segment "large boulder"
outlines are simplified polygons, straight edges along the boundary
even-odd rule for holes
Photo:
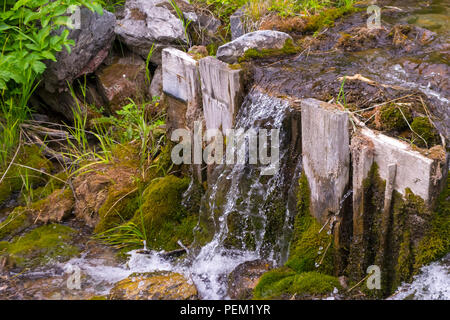
[[[74,40],[75,44],[70,53],[66,49],[56,54],[56,62],[51,61],[47,62],[47,68],[43,76],[43,83],[46,90],[51,93],[66,90],[68,81],[70,83],[75,79],[81,76],[95,71],[107,56],[113,40],[115,36],[114,29],[116,22],[115,15],[105,10],[102,16],[85,8],[80,9],[81,25],[79,29],[70,30],[69,39]]]
[[[187,44],[187,40],[183,24],[177,15],[169,0],[127,0],[122,19],[118,21],[115,31],[121,41],[127,45],[131,50],[146,59],[154,43],[154,50],[152,55],[150,61],[156,64],[161,64],[161,51],[166,47],[174,46],[179,47]]]
[[[108,298],[111,300],[198,300],[198,293],[196,287],[182,275],[177,273],[166,271],[158,271],[156,272],[137,274],[132,274],[127,278],[117,283],[111,290]]]
[[[218,48],[217,57],[221,61],[229,63],[236,63],[239,57],[243,56],[247,50],[252,49],[262,50],[263,49],[282,49],[288,40],[292,41],[292,37],[283,32],[268,30],[261,30],[246,34]]]

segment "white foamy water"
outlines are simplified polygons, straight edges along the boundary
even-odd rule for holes
[[[405,283],[400,286],[395,294],[388,299],[391,300],[401,300],[405,299],[424,300],[450,300],[450,254],[440,261],[432,263],[430,265],[422,267],[420,273],[414,277],[412,283]]]

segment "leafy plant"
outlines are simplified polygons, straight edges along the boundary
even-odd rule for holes
[[[0,143],[1,149],[0,166],[6,166],[9,152],[18,143],[19,125],[27,118],[29,110],[27,104],[30,97],[37,85],[36,81],[46,68],[45,61],[49,60],[56,61],[55,54],[65,48],[69,53],[74,42],[68,38],[69,30],[72,26],[72,19],[66,14],[75,8],[83,6],[102,14],[102,8],[98,1],[76,0],[3,0],[0,4],[0,97]]]

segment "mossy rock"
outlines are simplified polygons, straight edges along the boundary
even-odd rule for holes
[[[340,289],[342,290],[341,286],[337,277],[332,276],[323,274],[316,272],[306,272],[295,276],[294,280],[290,289],[291,293],[299,295],[324,295],[333,292],[334,288]]]
[[[45,265],[52,262],[63,262],[78,254],[80,250],[75,246],[69,244],[76,232],[75,230],[69,227],[58,224],[51,224],[36,228],[22,236],[14,239],[15,240],[7,245],[6,252],[2,254],[7,257],[7,265],[10,267],[17,267],[21,269],[26,268],[31,268]]]
[[[332,276],[316,272],[307,272],[299,274],[285,268],[281,268],[270,271],[263,275],[260,280],[254,291],[254,295],[255,299],[266,299],[287,298],[294,295],[300,298],[307,298],[313,296],[323,296],[333,292],[334,288],[342,291],[342,288],[337,277]]]
[[[411,129],[413,130],[415,139],[414,143],[420,147],[430,147],[438,143],[439,143],[439,136],[436,130],[432,124],[431,124],[429,119],[425,117],[415,117],[411,124]]]
[[[198,293],[194,284],[193,284],[181,274],[168,271],[155,271],[157,272],[145,273],[136,273],[132,274],[127,278],[118,282],[112,289],[108,297],[109,300],[198,300]]]
[[[33,224],[33,211],[28,208],[24,207],[16,207],[7,217],[5,220],[0,223],[0,240],[5,239],[10,239],[14,236],[20,233]]]
[[[272,298],[281,297],[288,293],[290,285],[292,284],[292,281],[296,274],[292,269],[284,267],[276,269],[267,272],[260,278],[258,283],[254,290],[254,299],[268,299]]]
[[[115,190],[113,185],[108,192],[108,195],[104,203],[101,207],[98,212],[100,219],[94,230],[95,233],[100,233],[124,223],[132,218],[139,207],[138,188],[132,186],[118,190]]]
[[[395,131],[400,132],[403,130],[408,128],[408,124],[413,120],[411,112],[407,107],[395,105],[396,104],[389,104],[382,107],[380,111],[380,115],[381,127],[383,130],[390,131]]]
[[[22,178],[27,177],[31,187],[35,187],[39,184],[44,183],[48,180],[48,176],[41,172],[50,173],[53,168],[52,163],[41,155],[40,149],[37,146],[34,145],[30,146],[22,146],[15,160],[15,163],[36,169],[34,170],[15,165],[11,166],[7,174],[4,179],[5,179],[0,185],[0,203],[2,203],[10,197],[12,193],[18,191],[22,188],[23,182]],[[4,171],[2,167],[1,171]]]
[[[301,48],[294,45],[293,41],[291,39],[287,39],[281,49],[260,49],[262,50],[252,48],[245,51],[244,55],[238,59],[239,63],[247,61],[254,59],[259,59],[284,55],[290,55],[295,54],[301,51]]]
[[[182,198],[183,194],[187,189],[190,182],[188,178],[181,178],[171,175],[161,178],[157,178],[153,180],[143,193],[142,198],[142,205],[136,212],[131,222],[138,226],[144,226],[147,239],[147,243],[150,248],[158,250],[163,249],[168,251],[180,248],[177,241],[181,241],[185,245],[190,245],[193,240],[193,231],[198,221],[198,215],[188,214],[185,208],[182,204]]]

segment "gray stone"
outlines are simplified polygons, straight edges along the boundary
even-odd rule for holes
[[[313,99],[306,99],[301,102],[302,112],[302,137],[303,165],[304,171],[308,180],[311,193],[311,213],[317,220],[323,223],[334,216],[339,215],[342,201],[349,185],[350,169],[350,148],[349,125],[348,114],[339,110],[333,105]]]
[[[239,9],[234,13],[230,17],[230,25],[232,40],[234,40],[242,36],[246,33],[245,28],[245,24],[243,19],[244,15],[244,11],[241,7],[241,9]]]
[[[292,37],[283,32],[268,30],[261,30],[246,34],[218,48],[217,54],[217,58],[222,61],[229,63],[236,63],[239,57],[243,56],[248,49],[282,49],[288,39],[292,41]]]
[[[220,20],[209,14],[199,14],[198,17],[198,26],[202,29],[207,30],[208,35],[213,36],[216,34],[220,26],[222,25]]]
[[[223,132],[233,127],[235,116],[242,100],[242,94],[243,88],[241,76],[241,70],[233,70],[226,64],[212,57],[207,57],[200,60],[200,69],[203,104],[203,111],[207,129],[222,129]]]
[[[176,46],[180,47],[186,44],[187,41],[182,23],[177,16],[168,0],[127,0],[124,12],[124,18],[118,21],[115,31],[121,41],[127,45],[130,49],[141,56],[146,59],[154,43],[154,50],[152,55],[150,61],[156,64],[161,64],[161,52],[165,47]]]
[[[108,53],[114,37],[115,16],[111,13],[105,10],[101,16],[83,7],[80,12],[81,22],[81,27],[70,31],[69,38],[75,41],[75,46],[71,48],[70,55],[65,49],[56,54],[57,63],[52,61],[47,62],[47,68],[43,75],[43,83],[47,91],[51,93],[58,91],[65,90],[67,86],[67,82],[72,83],[73,80],[81,76],[95,71],[106,57]],[[64,110],[59,111],[64,112]]]

